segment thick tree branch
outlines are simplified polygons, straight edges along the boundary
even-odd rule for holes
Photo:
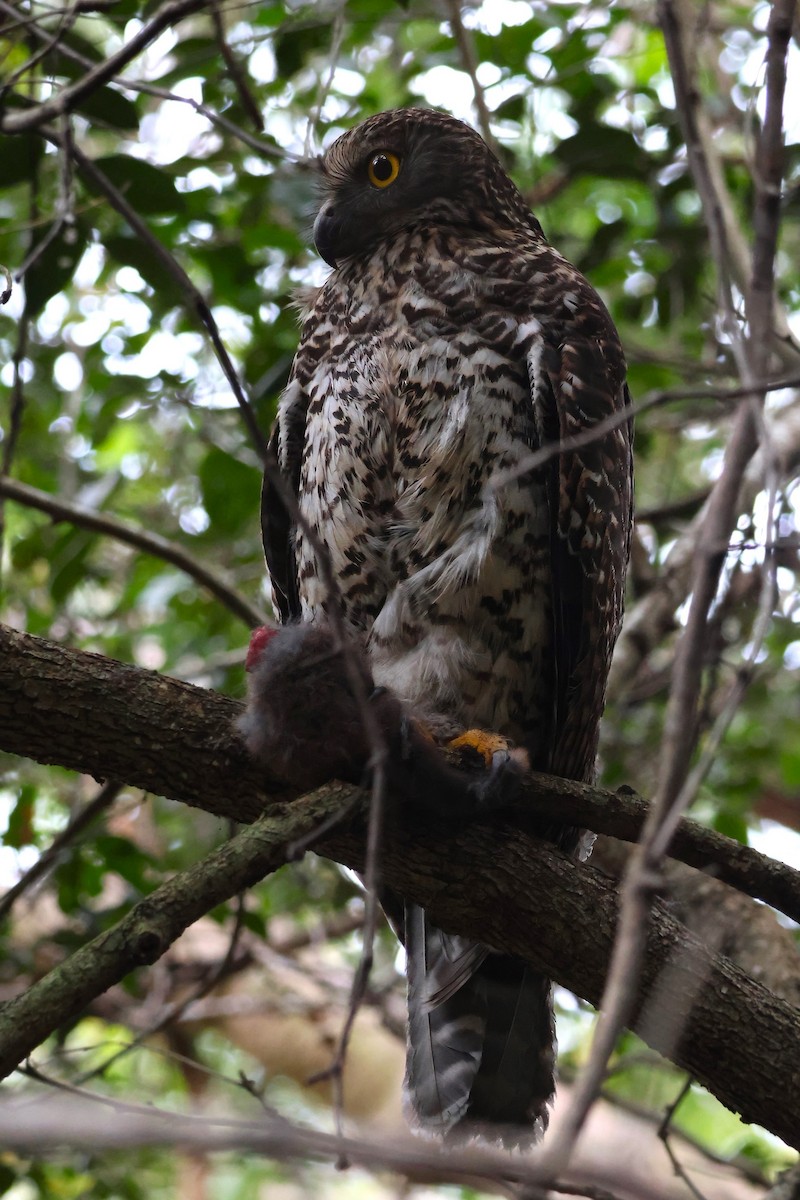
[[[117,779],[150,792],[166,795],[225,818],[246,822],[254,820],[266,806],[296,798],[297,792],[255,767],[232,731],[242,708],[239,702],[196,686],[97,655],[70,649],[0,625],[0,750],[101,777]],[[526,828],[535,836],[537,821],[560,820],[629,842],[638,840],[649,804],[630,791],[617,793],[542,774],[530,774],[506,810],[516,826]],[[692,820],[680,823],[670,850],[674,858],[696,868],[710,870],[715,877],[776,908],[800,923],[800,873]]]
[[[275,783],[253,769],[230,729],[240,707],[236,701],[90,654],[68,650],[29,636],[0,628],[0,742],[4,749],[135,784],[246,822],[268,813],[204,862],[182,873],[136,907],[122,925],[79,953],[3,1011],[10,1034],[0,1041],[0,1059],[7,1069],[31,1050],[45,1032],[139,963],[157,957],[184,924],[289,858],[288,843],[352,803],[356,790],[335,782],[286,809],[287,791],[269,797]],[[617,896],[613,884],[588,866],[580,868],[551,847],[519,831],[519,817],[493,827],[467,825],[458,830],[428,814],[423,824],[413,810],[395,817],[382,854],[382,875],[386,885],[428,908],[435,923],[527,959],[593,1003],[598,1001],[615,932]],[[650,1043],[703,1081],[726,1104],[796,1145],[800,1139],[794,1115],[800,1108],[800,1041],[797,1012],[696,940],[657,903],[648,932],[641,983],[631,1024]],[[328,836],[319,851],[357,869],[364,868],[364,833],[359,829]],[[571,793],[585,797],[592,790],[541,778],[525,784],[534,807],[540,794],[565,816]],[[608,797],[608,808],[627,805],[626,797]]]
[[[291,847],[298,839],[308,836],[331,811],[331,798],[325,792],[320,799],[307,798],[264,815],[195,866],[176,875],[135,906],[114,928],[89,942],[26,991],[0,1008],[0,1078],[4,1077],[53,1031],[76,1017],[96,997],[137,967],[155,962],[188,926],[219,904],[261,880],[291,858]]]

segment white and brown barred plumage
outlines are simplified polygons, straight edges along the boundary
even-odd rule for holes
[[[281,472],[330,557],[340,596],[329,597],[313,548],[293,523],[268,472],[264,487],[263,532],[276,605],[282,620],[315,620],[334,602],[366,640],[373,677],[423,713],[500,732],[528,749],[534,767],[574,779],[592,780],[608,669],[621,621],[632,509],[631,429],[627,422],[574,450],[568,441],[627,405],[624,357],[609,313],[589,283],[545,241],[541,228],[493,153],[469,126],[435,111],[411,109],[379,114],[338,138],[322,160],[325,197],[315,225],[316,247],[334,269],[310,306],[272,441]],[[514,1143],[521,1127],[542,1126],[553,1090],[553,1023],[549,982],[526,965],[432,928],[420,910],[408,906],[403,924],[409,975],[409,1043],[407,1090],[419,1124],[455,1137],[482,1131]],[[497,489],[492,483],[546,444],[565,444],[548,462]],[[556,837],[572,851],[576,834],[565,830]]]

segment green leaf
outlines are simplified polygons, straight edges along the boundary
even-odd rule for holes
[[[197,75],[206,76],[212,70],[219,71],[219,46],[215,38],[194,36],[179,40],[169,55],[163,59],[168,68],[164,73],[156,78],[160,87],[171,88],[175,83],[183,81],[189,75]],[[174,110],[179,113],[183,106],[178,105]]]
[[[63,227],[50,242],[46,243],[47,233],[40,239],[39,244],[45,243],[42,251],[25,274],[26,316],[31,317],[37,316],[52,296],[64,289],[72,277],[86,246],[86,240],[79,223]]]
[[[800,789],[800,747],[787,747],[781,752],[779,760],[782,778],[785,788],[793,790]]]
[[[76,107],[81,113],[92,117],[100,124],[113,127],[123,131],[136,131],[139,127],[139,115],[135,104],[113,87],[102,87],[82,99]]]
[[[714,818],[713,827],[719,832],[744,845],[748,844],[748,827],[746,821],[731,812],[718,812]]]
[[[572,136],[559,143],[554,152],[554,157],[567,166],[573,175],[579,173],[595,174],[602,177],[628,177],[641,179],[644,153],[630,133],[623,130],[597,124],[587,124]]]
[[[27,132],[19,135],[0,135],[0,159],[2,175],[2,185],[4,189],[35,177],[44,149],[44,139]]]
[[[50,592],[54,602],[58,605],[64,602],[79,585],[85,581],[87,574],[86,563],[93,545],[96,541],[95,535],[82,530],[69,528],[67,532],[60,537],[53,550],[51,562],[52,566]]]
[[[199,476],[204,506],[209,515],[212,527],[216,534],[240,532],[247,519],[255,519],[258,508],[261,480],[261,472],[216,449],[212,449],[206,456],[200,468]]]
[[[152,869],[155,864],[154,859],[126,838],[105,834],[95,837],[94,848],[109,870],[116,872],[140,892],[148,892],[152,886]]]
[[[96,159],[95,164],[124,196],[129,203],[140,213],[182,213],[184,206],[183,197],[177,192],[173,179],[162,168],[154,166],[146,161],[122,154],[116,154]]]
[[[34,805],[38,791],[32,784],[26,784],[21,787],[15,804],[10,815],[7,829],[3,839],[4,844],[17,849],[34,843],[33,818]]]
[[[277,34],[274,41],[274,50],[278,71],[281,78],[287,79],[300,70],[310,53],[327,47],[330,43],[330,26],[327,20],[320,19],[319,23],[283,31]]]
[[[145,243],[133,236],[120,234],[106,237],[104,244],[109,254],[119,263],[135,267],[146,281],[155,289],[164,305],[168,306],[180,302],[183,298],[183,292],[175,277],[156,253]]]
[[[18,1174],[0,1162],[0,1196],[6,1193],[14,1183],[18,1181]]]

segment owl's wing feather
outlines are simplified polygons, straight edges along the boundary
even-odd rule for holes
[[[609,318],[593,295],[588,308],[591,319],[586,336],[579,332],[537,347],[528,360],[532,398],[542,445],[557,443],[561,448],[547,466],[551,527],[553,642],[556,686],[547,770],[570,779],[592,780],[608,669],[622,617],[624,578],[629,555],[632,508],[632,423],[628,420],[588,442],[572,447],[571,441],[630,404],[623,357]]]
[[[275,614],[283,624],[301,617],[296,560],[294,546],[295,529],[294,516],[286,502],[286,494],[296,498],[298,494],[308,405],[308,398],[295,380],[291,380],[283,397],[280,409],[268,441],[268,457],[262,485],[261,506],[262,537],[271,584]]]

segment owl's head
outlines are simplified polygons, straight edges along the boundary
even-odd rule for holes
[[[340,260],[368,252],[394,231],[421,221],[445,224],[449,227],[488,231],[521,225],[540,233],[539,226],[493,152],[473,129],[453,117],[432,110],[412,108],[379,113],[342,135],[330,147],[320,162],[324,198],[314,225],[314,243],[321,257],[334,268]]]

